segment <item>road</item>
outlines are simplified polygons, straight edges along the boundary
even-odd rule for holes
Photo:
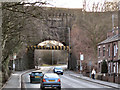
[[[106,90],[107,88],[111,88],[110,87],[98,84],[97,84],[87,81],[76,78],[70,76],[69,74],[73,72],[65,71],[63,75],[59,75],[61,79],[61,82],[62,90],[64,89],[64,90],[69,88],[73,89],[77,88],[75,89],[82,88],[89,88],[90,89],[91,87],[91,90],[94,88],[103,88],[101,89]],[[40,83],[32,83],[31,85],[29,77],[29,73],[27,73],[23,75],[24,83],[25,88],[40,88]],[[53,67],[42,67],[41,70],[37,70],[40,71],[42,71],[44,73],[48,72],[52,72]]]

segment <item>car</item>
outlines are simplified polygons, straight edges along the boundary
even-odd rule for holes
[[[63,75],[63,69],[60,67],[54,67],[53,72],[59,74]]]
[[[46,88],[53,88],[51,89],[56,88],[58,88],[56,89],[61,90],[61,81],[59,76],[55,73],[45,73],[42,79],[41,84],[41,89],[44,90]]]
[[[30,75],[30,83],[37,82],[41,82],[42,76],[43,78],[43,73],[41,72],[30,72],[32,73],[28,75]]]

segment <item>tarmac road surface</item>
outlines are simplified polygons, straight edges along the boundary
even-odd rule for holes
[[[71,75],[68,75],[72,73],[70,72],[65,71],[63,75],[59,75],[61,79],[61,86],[62,90],[66,90],[67,88],[67,90],[71,89],[69,90],[74,89],[72,90],[77,89],[85,88],[91,90],[98,88],[96,89],[99,90],[97,89],[107,90],[112,90],[110,89],[115,90],[110,87],[94,83],[80,79],[70,76]],[[29,89],[32,88],[40,89],[40,83],[30,83],[30,80],[29,73],[27,73],[23,75],[24,83],[24,85],[26,89],[29,88]],[[53,71],[53,67],[42,67],[41,70],[37,70],[40,71],[42,71],[44,73],[48,72],[52,73]]]

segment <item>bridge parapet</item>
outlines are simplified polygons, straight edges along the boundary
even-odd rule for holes
[[[44,46],[28,46],[27,45],[26,50],[29,50],[39,49],[46,50],[65,50],[69,51],[70,47],[69,49],[69,46],[52,46],[48,47]]]

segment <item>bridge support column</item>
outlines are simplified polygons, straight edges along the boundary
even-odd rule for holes
[[[34,50],[29,50],[27,53],[27,57],[28,69],[32,69],[35,68],[34,61]]]

